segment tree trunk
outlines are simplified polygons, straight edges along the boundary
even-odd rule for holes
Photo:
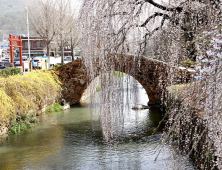
[[[61,40],[61,54],[62,52],[61,57],[61,65],[64,65],[64,55],[63,44],[63,40]]]
[[[194,61],[196,61],[196,51],[194,37],[193,32],[189,31],[187,31],[186,33],[185,31],[184,38],[185,36],[186,49],[187,53],[187,57]]]
[[[73,45],[72,38],[71,36],[71,51],[72,61],[74,61],[73,49]]]
[[[51,43],[47,43],[47,50],[48,62],[47,63],[49,69],[50,66],[50,61],[49,48],[49,44]]]

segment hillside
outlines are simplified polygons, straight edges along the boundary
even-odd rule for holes
[[[6,13],[11,12],[20,11],[23,9],[19,6],[22,6],[22,1],[20,0],[0,0],[0,9],[1,13],[0,11],[0,16],[5,14]],[[8,5],[12,5],[14,7],[9,7]]]
[[[7,39],[8,38],[8,34],[27,34],[26,16],[26,12],[24,8],[23,9],[21,0],[1,0],[0,3],[0,40],[2,40],[3,38],[3,33],[4,35],[4,39]],[[11,5],[12,7],[9,6]]]

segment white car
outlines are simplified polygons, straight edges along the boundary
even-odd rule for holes
[[[64,59],[64,64],[66,64],[70,62],[72,62],[72,56],[66,56]]]
[[[34,59],[34,67],[40,69],[42,65],[42,61],[39,59]]]
[[[14,67],[16,67],[20,66],[20,58],[14,58]],[[24,58],[23,57],[22,61],[26,61],[28,59]]]
[[[20,66],[20,58],[15,58],[13,59],[14,63],[14,67],[16,67]]]

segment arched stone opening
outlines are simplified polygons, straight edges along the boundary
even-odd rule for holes
[[[175,67],[173,68],[165,63],[160,61],[147,58],[143,57],[137,58],[131,55],[120,55],[111,58],[112,62],[114,62],[115,66],[115,70],[121,72],[128,74],[137,80],[143,87],[148,95],[149,99],[148,104],[152,105],[156,104],[160,104],[161,100],[161,96],[166,90],[167,85],[172,84],[172,80],[170,83],[168,80],[168,73],[169,69],[174,69],[174,74],[169,76],[174,79],[174,84],[183,83],[189,81],[190,76],[189,72],[185,71],[181,71],[181,70]],[[60,79],[63,84],[63,88],[62,95],[64,99],[72,105],[80,102],[81,97],[87,86],[90,82],[89,78],[87,74],[86,68],[82,60],[74,61],[65,65],[61,67],[57,68]],[[97,72],[95,75],[99,75],[99,63],[95,63],[95,65]]]

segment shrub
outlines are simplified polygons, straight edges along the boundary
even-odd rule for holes
[[[33,71],[25,75],[21,75],[19,74],[5,78],[0,78],[0,121],[9,122],[10,118],[15,117],[24,113],[28,113],[31,109],[33,112],[41,107],[43,103],[48,104],[45,102],[52,103],[60,96],[61,84],[55,72],[51,70],[52,71]],[[23,114],[22,116],[23,120],[25,118]]]
[[[185,59],[187,60],[180,61],[180,64],[184,67],[192,67],[193,69],[194,65],[196,65],[196,62],[195,62],[190,59]]]
[[[4,77],[8,77],[13,75],[22,74],[22,72],[21,68],[17,68],[13,67],[12,68],[2,69],[0,71],[0,76]]]
[[[47,113],[55,111],[56,112],[58,112],[64,109],[63,108],[59,103],[57,103],[53,106],[51,106],[47,108],[45,112]]]
[[[52,69],[57,68],[62,66],[59,64],[57,64],[53,66]]]
[[[31,128],[32,128],[32,124],[30,122],[26,121],[24,121],[20,120],[20,121],[12,123],[11,127],[9,128],[9,132],[13,134],[15,134],[27,131],[28,130]]]

